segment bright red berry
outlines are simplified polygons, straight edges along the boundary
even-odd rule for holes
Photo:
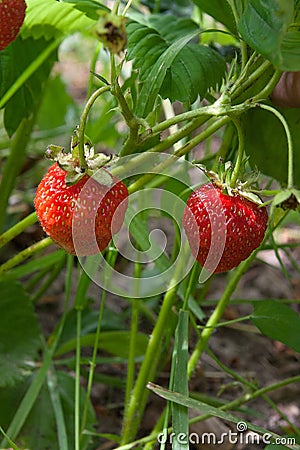
[[[52,240],[69,253],[84,256],[95,254],[105,249],[108,245],[113,235],[119,231],[122,225],[127,207],[128,191],[124,183],[109,174],[112,179],[112,185],[108,186],[85,174],[76,184],[66,186],[66,173],[56,162],[49,169],[38,186],[34,202],[38,218],[42,227]],[[74,246],[74,229],[76,234],[75,247]]]
[[[24,0],[0,0],[0,50],[2,50],[8,46],[11,42],[15,40],[23,23],[25,18],[26,4]]]
[[[190,195],[184,212],[183,221],[183,226],[187,235],[190,247],[193,255],[201,265],[205,267],[205,263],[212,243],[214,244],[212,261],[214,265],[206,268],[216,273],[228,271],[239,265],[239,263],[249,257],[253,250],[259,246],[263,239],[267,226],[268,220],[268,216],[266,208],[255,203],[238,194],[230,195],[223,193],[221,189],[212,183],[207,183],[198,188]],[[213,233],[215,237],[212,241]]]

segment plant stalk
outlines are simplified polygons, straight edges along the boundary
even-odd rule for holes
[[[4,263],[0,266],[0,276],[12,268],[21,263],[26,259],[30,257],[36,253],[46,248],[54,242],[48,237],[30,246],[13,257]]]
[[[139,371],[135,385],[132,391],[125,418],[124,417],[122,436],[122,444],[129,442],[136,436],[149,393],[146,389],[148,381],[152,380],[156,371],[158,362],[157,353],[157,349],[161,346],[162,340],[167,328],[170,312],[176,298],[177,284],[179,282],[181,274],[181,269],[179,264],[170,283],[169,288],[165,294],[160,313],[150,338],[143,362]]]
[[[83,111],[80,119],[80,123],[78,128],[79,148],[79,153],[80,163],[82,168],[87,168],[87,164],[85,158],[84,146],[85,136],[85,131],[88,115],[94,103],[97,99],[99,97],[105,92],[109,91],[112,87],[109,85],[105,85],[95,91],[90,97],[87,102]]]

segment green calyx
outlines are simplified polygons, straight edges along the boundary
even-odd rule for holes
[[[79,139],[77,130],[74,131],[71,142],[71,152],[65,152],[65,149],[61,146],[50,144],[45,153],[46,158],[56,162],[66,173],[66,184],[71,185],[76,184],[83,176],[87,175],[92,176],[100,169],[108,165],[109,162],[116,159],[116,157],[106,155],[102,153],[95,153],[93,145],[87,136],[85,136],[84,143],[84,166],[83,166],[79,151]],[[97,181],[100,183],[110,187],[113,183],[112,177],[106,170],[101,171],[101,177],[97,172]]]
[[[224,162],[220,158],[216,172],[209,170],[204,165],[197,165],[210,179],[217,187],[221,189],[223,193],[232,196],[237,194],[259,205],[263,204],[262,200],[257,194],[252,191],[254,185],[257,181],[259,176],[259,171],[246,171],[246,165],[249,158],[245,158],[242,164],[239,172],[239,176],[232,187],[232,176],[234,169],[234,167],[231,161]]]

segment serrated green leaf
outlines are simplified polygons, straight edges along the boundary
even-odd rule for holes
[[[21,284],[14,282],[0,281],[1,300],[0,309],[0,386],[9,386],[22,379],[25,374],[30,370],[28,363],[36,357],[40,344],[40,331],[37,318],[32,305]]]
[[[26,0],[27,7],[25,20],[21,32],[23,37],[26,38],[32,36],[37,39],[43,37],[46,39],[56,38],[60,36],[80,31],[81,32],[90,32],[96,21],[88,17],[85,13],[74,7],[73,3],[59,2],[55,0],[43,0],[42,2],[39,0]]]
[[[245,148],[246,152],[250,157],[250,164],[257,167],[259,171],[278,180],[283,184],[287,184],[287,172],[288,168],[287,159],[287,138],[283,126],[273,114],[267,111],[256,108],[248,111],[242,115],[241,120],[242,120],[245,133]],[[285,118],[289,126],[294,144],[294,181],[296,186],[300,185],[300,153],[297,149],[297,144],[300,140],[299,113],[298,109],[278,108]]]
[[[224,24],[230,32],[236,33],[236,26],[233,12],[227,0],[209,0],[211,1],[203,0],[193,0],[194,4],[195,4],[203,11],[211,16],[219,22]]]
[[[48,78],[51,69],[56,57],[56,52],[52,52],[43,63],[36,65],[36,70],[27,78],[16,92],[5,105],[4,122],[6,130],[10,136],[15,132],[23,118],[28,118],[36,109],[40,102],[44,83]],[[0,98],[4,97],[5,94],[30,65],[35,62],[41,53],[48,48],[49,42],[44,39],[35,40],[30,38],[24,40],[18,37],[14,42],[0,53]]]
[[[193,102],[199,94],[203,97],[208,90],[220,83],[225,73],[226,67],[225,62],[221,56],[212,49],[190,42],[194,38],[196,38],[199,32],[198,26],[192,21],[187,19],[178,19],[173,16],[162,16],[153,15],[148,20],[135,14],[127,27],[128,35],[128,59],[134,59],[133,65],[139,72],[139,79],[143,84],[137,101],[136,114],[143,117],[152,111],[159,94],[164,98],[168,98],[172,101],[178,100],[182,102],[186,101]]]
[[[238,30],[245,41],[253,48],[270,60],[276,67],[281,68],[283,62],[282,49],[282,42],[287,31],[287,29],[293,18],[294,10],[294,3],[290,0],[249,0],[245,9],[238,23]]]
[[[177,101],[193,103],[199,94],[202,99],[210,87],[216,87],[221,81],[225,73],[226,67],[225,62],[218,53],[208,47],[202,46],[196,44],[190,43],[176,56],[171,67],[168,69],[160,91],[163,98],[169,98],[172,102]]]
[[[253,302],[254,311],[251,316],[251,319],[259,330],[265,335],[273,339],[281,342],[298,352],[300,352],[299,330],[300,330],[300,316],[292,309],[279,301],[273,300],[263,300],[258,302]]]

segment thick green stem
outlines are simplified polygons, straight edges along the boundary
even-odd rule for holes
[[[142,176],[134,183],[129,186],[129,191],[130,193],[134,192],[138,190],[151,180],[158,174],[164,171],[166,167],[174,162],[173,156],[180,157],[186,154],[193,148],[198,144],[205,140],[205,139],[223,126],[231,120],[227,117],[222,117],[213,121],[213,123],[183,146],[178,149],[174,153],[171,157],[155,167],[155,173],[146,174]],[[159,151],[160,148],[164,149],[164,141],[152,149],[152,151]],[[144,155],[140,155],[141,159]]]
[[[2,247],[13,239],[20,234],[27,228],[37,222],[37,217],[35,212],[33,212],[4,233],[0,236],[0,248]]]
[[[162,339],[166,330],[166,325],[168,322],[168,318],[175,299],[176,288],[167,291],[162,306],[160,314],[151,336],[149,342],[142,365],[137,378],[136,383],[131,395],[130,402],[127,409],[127,414],[124,419],[122,437],[122,443],[126,443],[132,440],[135,436],[137,432],[142,416],[145,405],[145,401],[148,395],[146,388],[147,383],[152,379],[156,370],[157,360],[157,349],[160,347]]]
[[[30,257],[37,252],[38,252],[46,248],[54,242],[50,239],[50,238],[46,238],[30,246],[13,257],[0,266],[0,276],[9,270],[22,262],[26,259]]]
[[[204,130],[192,139],[186,144],[182,147],[175,151],[174,154],[175,156],[180,157],[187,154],[194,147],[202,142],[206,139],[211,135],[228,123],[231,120],[227,117],[223,117],[215,120]]]
[[[139,121],[133,114],[129,107],[117,80],[112,88],[112,93],[118,100],[121,110],[122,114],[129,129],[129,134],[127,139],[123,146],[119,156],[123,156],[131,154],[135,152],[137,148],[140,138],[138,133],[140,125]]]
[[[170,127],[183,121],[188,121],[207,115],[203,122],[209,120],[211,114],[217,115],[218,113],[221,115],[231,111],[238,110],[242,112],[243,108],[243,104],[230,107],[226,110],[222,105],[217,105],[213,104],[208,106],[199,108],[179,114],[174,117],[165,120],[154,126],[151,131],[153,135],[160,133]],[[247,88],[252,84],[267,70],[272,66],[270,62],[266,61],[257,69],[246,78],[243,82],[237,81],[231,90],[231,100],[238,100],[239,95],[242,95]],[[265,90],[262,91],[264,95],[268,95],[271,88],[271,86],[265,94]],[[276,80],[272,80],[272,86],[276,85]],[[245,111],[250,105],[244,105]],[[262,99],[261,93],[259,93],[259,98]]]
[[[163,337],[166,331],[170,313],[176,297],[177,285],[181,277],[181,269],[179,264],[170,283],[170,287],[166,292],[156,324],[150,337],[147,349],[133,390],[131,396],[126,413],[127,413],[124,419],[122,437],[122,443],[124,444],[131,441],[136,435],[139,426],[149,393],[146,388],[147,383],[153,379],[157,368],[158,360],[158,353],[157,349],[161,346]]]
[[[258,80],[264,73],[265,72],[272,67],[272,63],[268,62],[270,61],[264,61],[258,68],[248,75],[248,77],[244,80],[237,80],[231,90],[231,96],[233,100],[237,100],[239,96],[243,94],[247,88],[248,88]]]

